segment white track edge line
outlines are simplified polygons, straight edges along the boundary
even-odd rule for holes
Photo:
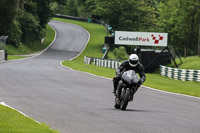
[[[0,102],[0,105],[4,106],[16,111],[26,117],[41,125],[42,123],[34,119],[22,112],[16,109],[15,108],[8,105],[4,102]],[[50,125],[49,128],[50,130],[55,130],[51,128],[50,127]]]
[[[41,52],[31,57],[28,57],[20,59],[8,60],[5,62],[9,62],[22,60],[31,59],[36,57],[40,55],[46,51],[55,41],[57,37],[57,32],[53,26],[51,25],[49,25],[55,32],[54,40],[50,43],[50,45]]]
[[[200,100],[200,97],[191,96],[189,95],[181,94],[173,92],[163,91],[165,90],[160,90],[153,88],[142,85],[143,88],[148,89],[155,91],[156,91],[169,94],[182,96],[185,97],[196,99]],[[61,66],[64,67],[65,67],[71,70],[84,73],[97,77],[103,78],[109,80],[113,80],[111,78],[107,78],[102,76],[94,75],[96,74],[91,74],[91,73],[78,70],[73,69],[69,67],[63,65],[63,62],[66,60],[62,60],[60,63]],[[74,24],[71,25],[75,25],[81,27],[83,29],[88,33],[89,37],[87,42],[83,50],[76,56],[68,60],[71,61],[76,58],[81,54],[82,54],[82,53],[85,49],[88,44],[88,43],[90,39],[90,35],[88,31],[82,27],[78,25]]]
[[[170,92],[162,90],[157,89],[142,85],[143,88],[148,89],[159,92],[164,93],[175,95],[186,97],[200,100],[200,97],[191,96],[189,95],[181,94],[173,92]],[[113,80],[111,78],[107,78],[107,77],[100,76],[93,74],[91,74],[91,73],[78,70],[73,69],[69,67],[63,65],[62,63],[63,61],[62,62],[61,60],[60,65],[74,71],[85,73],[89,75],[91,75],[97,77],[104,78],[102,79]]]
[[[160,92],[170,94],[181,96],[191,98],[200,100],[200,97],[191,96],[189,95],[183,94],[172,92],[161,90],[153,88],[147,86],[143,86],[143,85],[141,86],[147,89],[150,89],[151,90]]]
[[[51,25],[50,25],[55,32],[54,40],[52,41],[48,47],[38,54],[34,55],[34,56],[21,59],[12,60],[8,60],[9,62],[12,61],[24,60],[34,58],[40,55],[48,49],[55,41],[57,37],[57,32],[53,26]],[[30,117],[24,113],[16,109],[15,108],[8,105],[4,102],[0,102],[1,105],[5,106],[14,110],[18,112],[26,117],[30,118],[31,119],[37,123],[41,124],[40,123],[40,122]],[[81,53],[80,53],[75,57],[69,60],[72,60],[77,57],[82,53],[86,47],[90,39],[90,35],[88,31],[83,28],[84,27],[78,26],[85,30],[88,35],[89,36],[86,44],[84,47],[84,48],[81,52]],[[49,128],[52,130],[54,129]]]
[[[90,38],[90,35],[88,31],[82,27],[78,25],[75,26],[77,26],[81,28],[83,30],[88,34],[88,39],[84,47],[80,53],[76,56],[70,59],[69,61],[71,61],[81,55],[87,46],[89,42]],[[74,25],[76,24],[72,24]],[[70,24],[71,24],[71,23],[70,22]]]
[[[96,75],[91,73],[78,70],[73,69],[69,67],[65,66],[62,64],[64,60],[60,62],[60,65],[63,67],[70,69],[70,70],[79,72],[83,73],[97,77],[109,80],[111,80],[113,79],[101,76]]]
[[[35,55],[31,57],[28,57],[23,59],[9,60],[10,61],[24,60],[27,59],[35,58],[35,57],[40,55],[48,49],[55,41],[57,37],[57,32],[54,27],[50,25],[55,32],[54,40],[51,42],[49,46],[40,53]],[[1,105],[5,106],[14,110],[18,112],[26,117],[30,118],[31,119],[37,123],[42,124],[40,122],[30,117],[24,113],[16,109],[15,108],[8,105],[4,102],[0,102]],[[49,128],[52,130],[54,129]]]

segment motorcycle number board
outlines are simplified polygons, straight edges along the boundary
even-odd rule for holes
[[[136,32],[120,31],[115,31],[115,44],[118,45],[130,45],[147,46],[160,46],[165,47],[167,46],[168,38],[168,33],[162,33],[146,32]]]

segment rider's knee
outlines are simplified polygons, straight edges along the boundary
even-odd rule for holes
[[[121,77],[117,75],[117,76],[114,77],[113,80],[114,81],[118,82],[121,78]]]

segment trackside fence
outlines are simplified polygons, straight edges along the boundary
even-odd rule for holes
[[[116,61],[110,60],[104,60],[99,58],[87,57],[85,55],[84,59],[84,63],[87,64],[92,64],[92,63],[97,66],[101,67],[105,67],[113,69],[117,69],[120,65],[121,63]]]
[[[163,76],[178,80],[187,81],[196,81],[200,82],[200,70],[196,70],[182,69],[174,68],[163,66],[161,64],[160,69],[160,74]]]

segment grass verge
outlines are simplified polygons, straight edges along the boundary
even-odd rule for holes
[[[182,65],[179,59],[176,59],[177,64],[178,64],[180,69],[189,69],[200,70],[200,57],[196,56],[191,56],[186,58],[182,57],[181,59],[183,63]],[[168,66],[172,67],[175,67],[174,63]]]
[[[76,70],[88,72],[97,75],[105,77],[112,78],[115,76],[115,70],[107,68],[98,67],[93,65],[88,65],[83,63],[83,57],[85,56],[98,57],[102,57],[101,51],[102,45],[104,42],[104,38],[106,34],[106,31],[104,27],[100,25],[83,22],[55,18],[55,20],[71,23],[79,25],[87,30],[90,34],[90,40],[86,48],[82,54],[78,57],[75,59],[71,61],[65,61],[64,60],[63,65],[71,68]],[[185,81],[185,82],[164,77],[158,74],[146,74],[147,79],[144,85],[150,87],[161,90],[173,92],[183,94],[199,97],[200,97],[200,83],[198,82]]]
[[[14,110],[9,108],[2,105],[0,105],[0,132],[5,133],[58,133],[58,131],[53,130],[48,127],[47,125],[38,123],[33,120],[30,118],[26,117],[18,112]]]
[[[46,32],[46,36],[45,40],[43,44],[39,43],[41,42],[39,41],[34,42],[34,44],[24,45],[26,44],[21,44],[18,48],[12,45],[8,45],[6,46],[6,50],[8,53],[8,60],[12,60],[17,59],[26,58],[26,54],[31,54],[37,52],[39,52],[43,50],[48,47],[53,40],[55,35],[55,31],[50,27],[52,26],[47,25],[46,31],[44,32]],[[20,56],[18,56],[16,55],[20,55]],[[21,55],[25,55],[23,56],[21,56]]]
[[[8,55],[7,59],[8,57],[8,61],[9,60],[22,59],[27,57],[23,56],[20,56]]]

